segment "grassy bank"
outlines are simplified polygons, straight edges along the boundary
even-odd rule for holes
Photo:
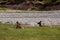
[[[25,27],[25,29],[17,29],[16,30],[15,25],[10,25],[4,24],[0,24],[0,40],[60,40],[60,28],[56,27],[55,28],[45,27],[35,27],[33,28],[34,27],[28,28]]]
[[[32,11],[20,10],[15,10],[7,9],[3,9],[5,10],[0,10],[0,13],[56,13],[54,12],[59,13],[60,13],[60,10],[56,10],[50,11],[38,11],[32,10]]]
[[[15,10],[3,7],[0,7],[0,13],[53,13],[57,12],[60,13],[60,10],[54,10],[46,11],[42,11],[32,10],[28,11],[30,10]]]

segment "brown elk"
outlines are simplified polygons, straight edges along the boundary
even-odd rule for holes
[[[23,24],[20,24],[17,20],[16,25],[16,29],[23,29],[25,28],[21,25]]]

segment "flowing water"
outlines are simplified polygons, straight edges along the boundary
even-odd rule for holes
[[[23,13],[25,12],[17,13],[0,13],[0,22],[4,23],[9,22],[15,24],[17,20],[18,21],[21,22],[23,24],[28,24],[32,26],[35,26],[39,24],[36,24],[40,21],[42,21],[42,25],[60,25],[60,11],[57,12],[55,11],[50,12],[52,11],[48,12],[27,12]]]

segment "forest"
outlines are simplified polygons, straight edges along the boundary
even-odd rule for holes
[[[20,10],[60,10],[60,0],[0,0],[0,5],[1,9],[2,7],[11,9]],[[57,9],[57,7],[58,7],[58,8]]]

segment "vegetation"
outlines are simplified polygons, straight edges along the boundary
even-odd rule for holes
[[[34,9],[34,10],[42,10],[42,9],[45,9],[45,11],[47,6],[49,6],[49,5],[54,5],[58,3],[60,3],[60,0],[0,0],[0,5],[2,5],[3,7],[6,7],[11,9],[20,9],[21,10],[22,9],[22,10],[28,10],[28,9],[31,9],[32,10]],[[11,6],[6,6],[6,5],[11,5]],[[25,7],[23,5],[25,5]],[[4,5],[4,6],[3,5]],[[15,6],[16,5],[16,6]],[[52,9],[52,8],[51,9]],[[48,9],[49,10],[49,9]]]
[[[56,2],[60,2],[60,0],[0,0],[0,2],[11,2],[16,3],[20,3],[28,1],[33,1],[38,2],[36,1],[42,2],[49,3],[53,2],[52,3]]]
[[[5,24],[0,24],[0,40],[60,40],[60,27],[56,26],[58,27],[51,27],[53,28],[47,27],[32,27],[28,28],[30,27],[25,27],[25,29],[17,29],[16,30],[15,25],[7,24],[9,25]]]

